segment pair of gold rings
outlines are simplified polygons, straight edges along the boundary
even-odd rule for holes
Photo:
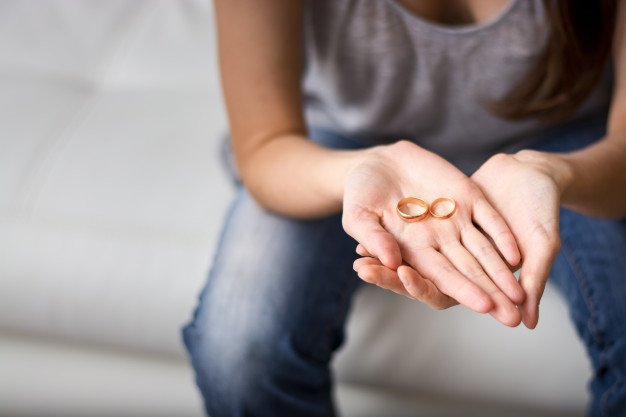
[[[452,217],[456,211],[456,203],[454,199],[447,197],[436,198],[430,205],[423,200],[413,197],[406,197],[399,200],[397,204],[397,212],[404,221],[411,222],[415,222],[423,219],[430,215],[437,219],[446,219]],[[420,208],[415,215],[407,211],[409,204],[418,206]]]

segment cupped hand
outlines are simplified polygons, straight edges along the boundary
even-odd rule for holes
[[[556,167],[563,163],[541,152],[525,150],[513,155],[497,154],[484,163],[480,169],[473,174],[471,178],[481,189],[491,203],[506,220],[517,240],[522,256],[520,276],[520,283],[526,294],[526,298],[521,307],[523,322],[529,329],[537,326],[539,302],[542,296],[553,261],[560,248],[559,215],[561,180],[556,172],[567,172]]]
[[[343,226],[347,233],[358,241],[372,258],[355,261],[355,269],[362,279],[413,298],[432,300],[437,308],[444,308],[458,302],[475,311],[491,314],[502,323],[513,326],[520,324],[520,314],[515,305],[524,302],[524,292],[502,258],[512,265],[519,263],[520,254],[515,240],[505,221],[487,200],[478,186],[447,161],[409,141],[401,141],[394,144],[378,146],[347,174],[344,190],[343,209]],[[408,196],[417,197],[429,203],[439,197],[451,197],[456,201],[457,211],[451,218],[443,220],[430,217],[414,223],[405,222],[396,213],[397,200]],[[395,276],[380,273],[386,270],[396,271]]]

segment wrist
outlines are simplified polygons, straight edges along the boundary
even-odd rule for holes
[[[368,149],[340,149],[324,146],[301,135],[284,135],[268,141],[247,154],[238,164],[240,175],[244,184],[258,203],[266,209],[286,216],[302,219],[313,219],[335,214],[342,210],[344,185],[348,172],[362,160],[369,151]]]
[[[343,204],[343,198],[348,180],[354,169],[378,159],[382,156],[381,153],[382,148],[389,145],[378,145],[370,147],[355,150],[339,151],[333,151],[340,153],[338,157],[344,159],[341,164],[343,168],[341,172],[341,181],[337,182],[340,184],[340,190],[337,190],[336,196]]]
[[[514,157],[521,162],[528,163],[533,165],[542,172],[549,176],[554,182],[558,190],[561,200],[565,199],[572,185],[575,181],[575,171],[573,162],[564,154],[555,153],[530,150],[523,150],[516,153]]]

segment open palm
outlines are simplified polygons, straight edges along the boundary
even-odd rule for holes
[[[417,299],[427,298],[438,308],[445,308],[458,302],[475,311],[484,313],[489,312],[502,323],[513,326],[519,324],[521,317],[515,305],[524,302],[524,292],[499,253],[511,264],[518,264],[520,257],[515,240],[505,221],[491,205],[476,184],[452,165],[440,157],[408,141],[401,141],[394,144],[379,146],[349,172],[345,183],[343,209],[343,226],[347,233],[357,240],[371,257],[354,264],[361,279]],[[451,197],[457,202],[457,213],[444,221],[430,217],[414,223],[406,223],[395,213],[398,200],[407,196],[415,196],[429,203],[439,197]],[[392,270],[398,274],[384,274],[385,270]],[[493,239],[495,247],[484,233]]]

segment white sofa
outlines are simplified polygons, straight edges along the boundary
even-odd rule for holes
[[[4,0],[0,2],[0,416],[201,416],[203,410],[180,339],[179,328],[190,316],[198,292],[205,279],[222,219],[234,189],[220,164],[220,140],[226,129],[217,76],[211,5],[207,0]],[[590,369],[584,352],[568,320],[565,305],[551,287],[546,292],[539,329],[508,328],[458,307],[440,313],[370,286],[359,293],[348,329],[348,341],[336,361],[339,407],[345,416],[583,416]]]

